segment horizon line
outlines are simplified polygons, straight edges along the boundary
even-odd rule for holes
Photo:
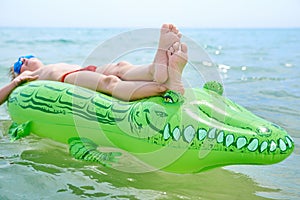
[[[136,28],[134,29],[151,28],[157,28],[152,26],[147,27],[139,26],[1,26],[0,24],[0,28],[68,28],[73,29],[71,28],[77,29],[81,28],[92,29],[129,29]],[[207,27],[195,26],[197,27],[188,26],[184,27],[184,26],[180,28],[183,29],[299,29],[300,27],[300,26],[293,26],[287,27],[283,26],[265,27],[257,26],[259,27],[236,27],[232,26],[224,27]],[[161,27],[157,27],[158,29]]]

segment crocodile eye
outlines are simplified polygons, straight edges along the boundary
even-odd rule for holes
[[[172,96],[165,96],[164,99],[165,102],[168,103],[174,103],[174,100],[170,97]]]
[[[180,93],[170,90],[168,91],[167,91],[163,97],[164,98],[164,102],[167,103],[180,103],[184,101],[184,100],[183,96]]]

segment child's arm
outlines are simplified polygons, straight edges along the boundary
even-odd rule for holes
[[[0,105],[4,103],[7,99],[10,93],[18,86],[22,83],[28,81],[36,80],[38,78],[37,74],[36,76],[28,76],[24,75],[26,76],[19,76],[17,77],[12,81],[8,84],[2,88],[0,90]]]

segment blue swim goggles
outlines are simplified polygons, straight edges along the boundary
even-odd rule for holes
[[[26,59],[35,58],[35,56],[31,55],[25,55],[27,56],[22,56],[18,58],[18,61],[14,63],[14,72],[18,74],[20,74],[21,67],[23,64],[24,63],[20,60],[23,58],[28,58]]]

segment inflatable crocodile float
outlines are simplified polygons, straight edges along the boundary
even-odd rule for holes
[[[253,114],[244,108],[222,96],[223,89],[221,84],[214,82],[207,82],[202,89],[186,89],[186,94],[182,96],[172,91],[168,91],[164,96],[147,98],[130,102],[125,102],[106,95],[76,86],[64,83],[49,81],[35,81],[23,85],[15,89],[11,94],[8,100],[8,110],[14,122],[9,131],[12,136],[17,139],[31,133],[65,143],[69,143],[71,153],[75,158],[98,162],[108,166],[118,158],[118,153],[101,152],[97,150],[97,145],[118,148],[128,152],[155,169],[178,173],[189,173],[198,172],[220,166],[239,164],[272,164],[282,161],[290,155],[294,148],[293,140],[284,129]]]

